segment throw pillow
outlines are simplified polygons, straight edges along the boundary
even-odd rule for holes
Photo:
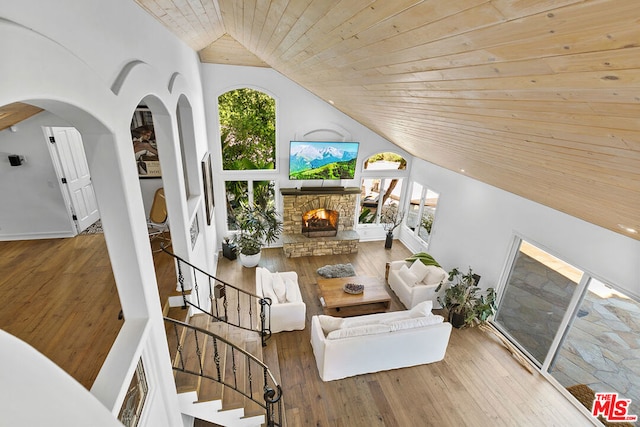
[[[442,268],[434,266],[427,266],[427,273],[425,277],[422,281],[425,285],[436,285],[444,281],[447,276],[447,274]]]
[[[417,278],[417,282],[421,282],[426,276],[429,271],[427,266],[421,262],[417,260],[413,262],[413,264],[409,267],[409,271],[414,274]]]
[[[286,292],[286,302],[299,302],[300,300],[300,296],[298,290],[298,286],[294,280],[290,278],[286,278],[285,280]]]
[[[280,274],[276,272],[277,273],[273,273],[273,289],[277,297],[278,302],[281,303],[286,302],[286,286],[284,281]]]
[[[262,296],[265,298],[270,298],[272,303],[273,304],[278,303],[278,298],[273,289],[271,273],[267,271],[262,273]]]
[[[418,277],[417,279],[416,275],[409,271],[409,268],[405,265],[403,265],[398,272],[399,277],[401,278],[403,282],[405,282],[407,286],[412,287],[418,282]]]
[[[432,310],[433,306],[433,301],[427,300],[419,303],[414,306],[410,311],[409,316],[412,318],[423,317],[431,315]]]
[[[341,328],[344,319],[336,317],[325,315],[319,315],[318,317],[320,325],[325,335],[330,333]]]
[[[370,335],[388,332],[392,331],[389,325],[381,324],[372,324],[368,325],[350,328],[343,328],[335,330],[331,332],[327,335],[327,339],[333,340],[334,339],[353,337],[365,335]]]
[[[435,324],[443,323],[444,319],[441,315],[428,315],[430,316],[416,318],[412,318],[387,322],[392,332],[400,330],[416,328],[427,326]]]
[[[421,261],[426,265],[434,265],[438,267],[440,267],[440,266],[431,255],[425,252],[422,252],[414,254],[413,255],[406,259],[406,261],[412,262],[416,260],[420,260]]]

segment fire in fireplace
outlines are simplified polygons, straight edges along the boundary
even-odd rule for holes
[[[308,237],[319,237],[336,236],[338,229],[339,212],[337,211],[324,208],[319,208],[308,211],[302,215],[302,234]]]

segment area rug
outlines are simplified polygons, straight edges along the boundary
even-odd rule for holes
[[[96,234],[103,233],[103,229],[102,226],[101,221],[99,218],[96,222],[80,233],[78,234],[83,235]]]
[[[332,278],[349,277],[357,275],[351,263],[344,264],[326,265],[322,267],[317,269],[317,273],[322,276],[326,278]]]

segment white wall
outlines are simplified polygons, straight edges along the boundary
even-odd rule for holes
[[[67,122],[46,111],[29,118],[15,126],[16,132],[6,129],[0,132],[0,198],[3,202],[0,212],[0,240],[36,238],[68,237],[75,234],[67,210],[42,127],[47,126],[70,126]],[[25,162],[20,166],[10,166],[8,154],[18,154],[25,157]]]
[[[440,193],[433,232],[428,250],[448,271],[455,266],[465,270],[470,265],[482,278],[479,285],[486,287],[498,285],[508,254],[516,234],[575,266],[618,288],[636,296],[640,296],[640,242],[594,225],[547,207],[421,160],[414,160],[410,178]],[[415,250],[423,249],[404,230],[402,239]]]
[[[137,362],[142,356],[149,374],[151,391],[145,407],[144,420],[155,427],[182,425],[177,401],[145,219],[146,215],[134,160],[129,127],[132,113],[141,100],[149,100],[160,116],[163,140],[161,159],[167,197],[171,206],[174,247],[184,251],[181,255],[187,258],[204,255],[191,252],[187,230],[191,214],[196,214],[202,206],[196,202],[187,208],[176,136],[177,132],[176,107],[180,96],[185,95],[193,110],[197,157],[201,158],[206,150],[206,139],[200,80],[199,62],[196,54],[130,0],[61,0],[54,2],[0,0],[0,58],[0,106],[15,102],[27,102],[41,107],[78,129],[82,135],[105,231],[105,237],[125,318],[124,325],[93,386],[91,392],[107,410],[117,414]],[[31,407],[46,408],[49,402],[46,396],[3,395],[3,404],[21,406],[26,398]],[[16,181],[15,193],[23,193],[33,186],[28,179]],[[3,417],[3,421],[13,425],[21,425],[21,418]],[[5,353],[0,351],[0,365],[11,364]],[[31,160],[31,154],[16,152],[27,157],[24,171]],[[3,181],[9,171],[0,163]],[[38,182],[47,184],[48,177],[39,177]],[[198,244],[195,249],[202,252],[204,245]],[[6,201],[3,200],[1,212],[5,212]],[[44,210],[46,204],[36,206]]]
[[[217,100],[218,96],[230,90],[247,87],[263,91],[276,99],[276,127],[277,153],[276,170],[250,174],[254,179],[277,180],[279,188],[290,188],[304,186],[332,186],[359,187],[361,179],[361,167],[365,159],[376,153],[384,151],[393,151],[410,159],[407,153],[346,115],[273,69],[209,64],[202,64],[202,71],[205,109],[208,121],[208,137],[214,163],[216,210],[216,225],[218,232],[218,246],[219,248],[226,229],[226,218],[224,194],[224,180],[247,180],[246,171],[222,171]],[[303,138],[303,134],[315,129],[335,129],[348,134],[350,140],[360,142],[358,161],[359,165],[355,179],[336,181],[291,181],[288,177],[289,157],[289,141]],[[282,201],[279,192],[276,197],[280,211]]]

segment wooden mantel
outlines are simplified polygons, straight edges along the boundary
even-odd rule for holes
[[[291,195],[295,196],[299,195],[326,194],[359,194],[361,190],[357,187],[327,186],[329,187],[303,187],[298,188],[281,188],[280,191],[282,195]]]

